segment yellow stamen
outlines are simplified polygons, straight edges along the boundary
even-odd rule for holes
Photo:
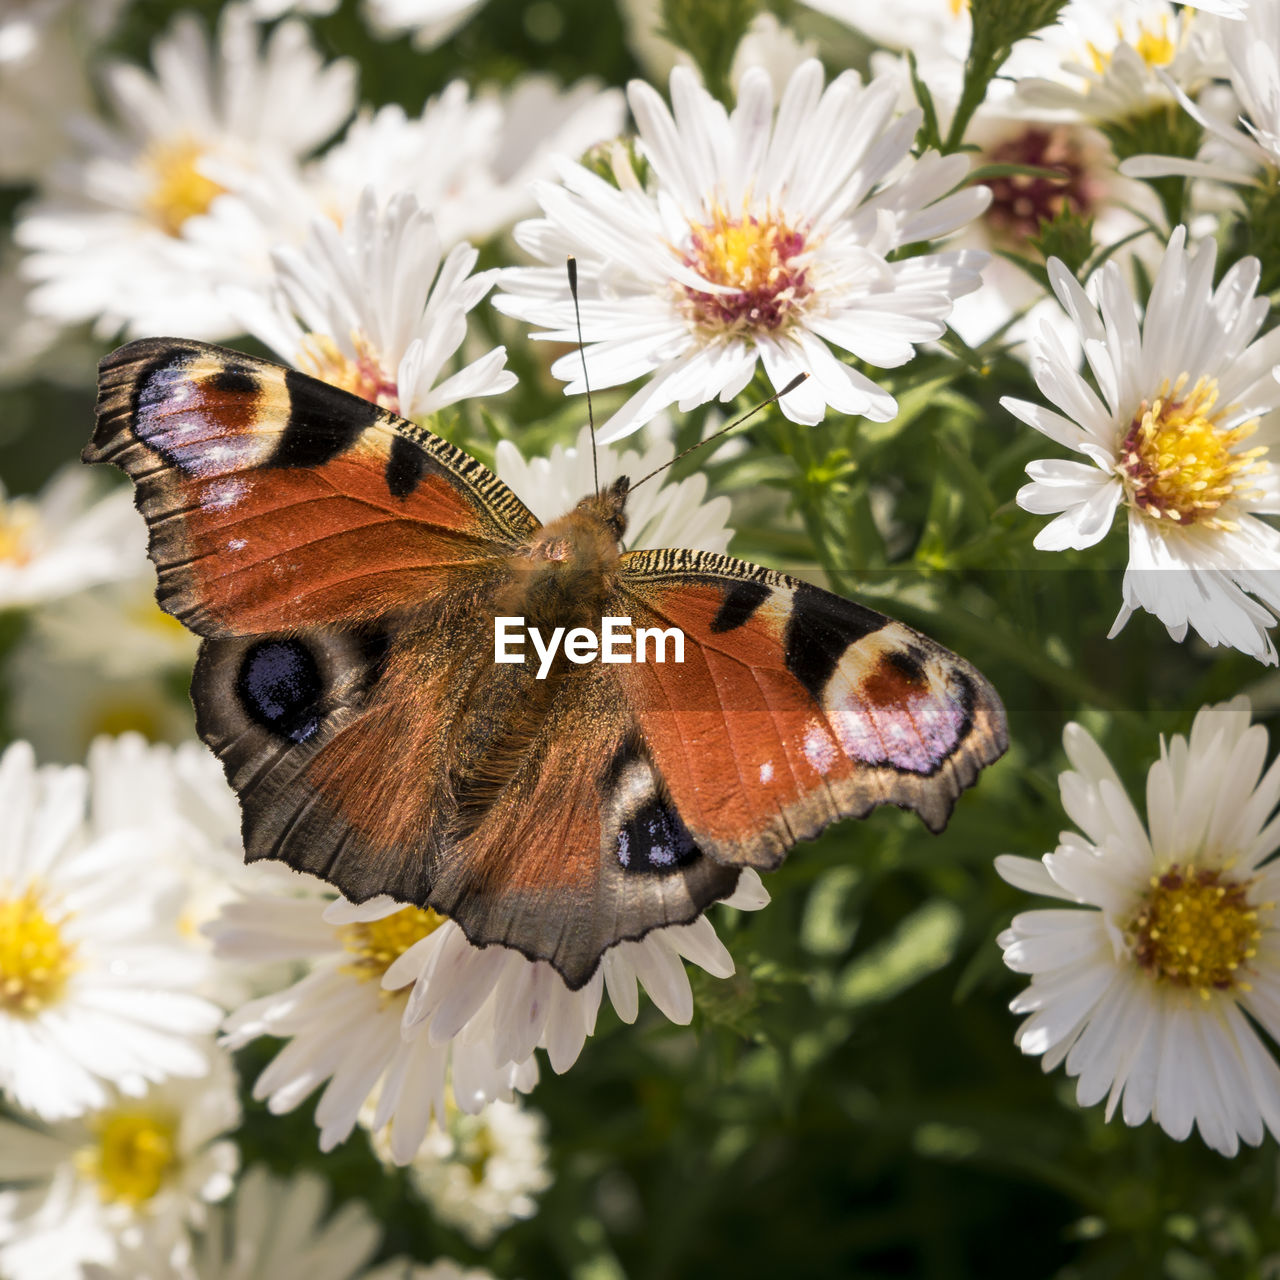
[[[153,175],[152,187],[144,202],[145,212],[150,219],[170,236],[178,236],[188,218],[205,213],[214,199],[226,190],[221,185],[204,175],[197,167],[204,153],[199,143],[188,137],[174,140],[152,142],[142,157],[141,164]]]
[[[1267,452],[1266,446],[1238,452],[1235,447],[1255,433],[1258,423],[1253,419],[1229,430],[1220,426],[1226,411],[1213,412],[1219,390],[1215,379],[1202,376],[1187,392],[1188,374],[1181,374],[1170,391],[1167,381],[1154,401],[1141,404],[1124,439],[1116,467],[1131,505],[1153,519],[1165,519],[1184,526],[1197,523],[1207,527],[1230,530],[1237,525],[1217,512],[1229,501],[1250,499],[1259,493],[1248,478],[1266,469],[1258,460]]]
[[[75,1163],[81,1175],[96,1182],[100,1198],[106,1203],[124,1203],[136,1208],[150,1201],[171,1177],[179,1162],[177,1146],[178,1117],[167,1110],[128,1105],[106,1113],[91,1123],[96,1143],[78,1152]]]
[[[364,981],[379,980],[395,960],[417,942],[429,935],[446,922],[447,918],[432,910],[408,906],[388,916],[372,921],[342,925],[337,930],[344,949],[356,957],[344,967],[344,971]]]
[[[304,337],[298,360],[299,368],[315,377],[332,385],[340,387],[395,413],[400,413],[397,379],[384,371],[379,354],[361,333],[352,334],[352,341],[356,354],[354,361],[346,355],[330,335],[318,333],[308,333]]]
[[[1212,992],[1244,988],[1242,969],[1256,953],[1256,944],[1260,937],[1259,910],[1248,902],[1249,882],[1224,880],[1219,869],[1183,868],[1175,864],[1153,880],[1150,888],[1125,931],[1135,961],[1154,980],[1197,991],[1207,1000]]]
[[[804,234],[773,215],[732,217],[717,205],[706,223],[691,223],[689,241],[683,252],[685,262],[707,280],[734,292],[712,293],[681,286],[683,309],[691,326],[709,336],[730,332],[760,330],[773,331],[784,327],[794,318],[813,289],[808,280],[804,256],[810,247]]]
[[[19,498],[6,502],[0,499],[0,563],[22,568],[34,558],[34,536],[40,521],[35,503]]]
[[[75,967],[75,945],[62,936],[66,915],[50,917],[34,886],[29,886],[19,897],[0,897],[0,1012],[29,1017],[57,1001]]]

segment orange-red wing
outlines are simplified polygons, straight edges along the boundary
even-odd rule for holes
[[[721,862],[773,868],[797,840],[811,837],[840,817],[860,817],[881,803],[914,809],[932,830],[942,829],[958,796],[1008,745],[1003,708],[994,690],[974,668],[920,633],[829,592],[729,557],[686,551],[655,551],[626,554],[622,562],[623,592],[635,627],[678,629],[684,634],[683,662],[673,661],[675,637],[668,637],[664,662],[648,644],[645,661],[616,666],[634,717],[682,819],[701,848]]]
[[[84,460],[114,462],[136,482],[138,505],[148,523],[162,607],[205,636],[259,634],[330,623],[369,620],[417,607],[425,598],[459,584],[460,576],[500,560],[539,525],[521,502],[481,464],[440,438],[352,394],[265,361],[207,344],[173,339],[150,339],[128,344],[105,358],[100,368],[97,428]]]

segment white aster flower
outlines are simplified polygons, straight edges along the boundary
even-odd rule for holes
[[[578,156],[597,143],[616,137],[623,127],[625,110],[621,93],[586,80],[565,91],[545,76],[526,76],[505,92],[490,90],[474,95],[463,81],[455,81],[427,102],[420,116],[410,117],[396,104],[360,114],[340,141],[319,160],[314,174],[325,204],[346,214],[361,190],[370,185],[383,205],[398,192],[407,191],[434,217],[445,244],[485,240],[536,208],[528,186],[533,180],[553,177],[552,155]]]
[[[208,1045],[210,1071],[207,1078],[158,1084],[137,1098],[112,1098],[90,1115],[43,1130],[0,1119],[0,1180],[22,1184],[0,1201],[0,1269],[9,1280],[63,1280],[80,1275],[82,1263],[113,1265],[125,1250],[142,1250],[180,1266],[190,1253],[190,1228],[203,1225],[207,1205],[225,1197],[231,1190],[238,1157],[235,1144],[223,1137],[241,1120],[234,1076],[226,1057]]]
[[[88,773],[77,766],[37,768],[29,745],[17,742],[0,757],[0,993],[0,1088],[16,1105],[47,1120],[59,1120],[105,1104],[110,1084],[132,1095],[169,1075],[196,1076],[207,1070],[207,1055],[196,1039],[217,1027],[220,1010],[193,992],[207,976],[209,960],[178,936],[174,919],[177,886],[158,863],[154,830],[87,810]]]
[[[71,142],[65,126],[69,116],[89,109],[90,94],[83,50],[79,45],[73,21],[65,14],[38,32],[34,21],[23,22],[22,11],[32,12],[32,6],[18,5],[15,11],[0,8],[0,137],[5,140],[0,152],[0,182],[23,183],[39,181],[51,165],[66,153]]]
[[[772,13],[766,11],[756,14],[742,37],[735,52],[730,71],[730,80],[736,93],[744,75],[753,67],[761,67],[775,84],[787,81],[803,63],[818,56],[818,42],[813,39],[802,39]]]
[[[363,11],[366,22],[375,33],[387,38],[411,33],[414,46],[421,50],[431,49],[443,41],[466,22],[483,4],[485,0],[364,0]]]
[[[1018,82],[1014,99],[1016,106],[1058,112],[1086,121],[1121,121],[1173,102],[1176,89],[1192,95],[1223,70],[1219,24],[1162,0],[1077,0],[1065,8],[1057,23],[1038,34],[1037,40],[1043,51],[1043,75],[1024,75]]]
[[[350,1280],[368,1275],[362,1269],[378,1248],[382,1230],[362,1201],[348,1201],[325,1219],[330,1190],[323,1178],[307,1170],[285,1181],[270,1174],[263,1166],[255,1166],[239,1179],[233,1202],[210,1209],[205,1229],[196,1240],[190,1258],[171,1260],[153,1248],[142,1247],[123,1253],[115,1266],[88,1265],[83,1280]]]
[[[75,464],[59,472],[37,497],[7,497],[0,481],[0,609],[28,607],[72,594],[94,584],[126,580],[147,573],[145,529],[126,489],[120,487],[103,494],[94,477]]]
[[[249,177],[233,192],[213,202],[206,214],[189,219],[183,231],[207,256],[242,262],[249,284],[271,277],[271,251],[282,244],[301,245],[317,219],[329,219],[342,226],[354,215],[363,191],[371,187],[380,207],[406,192],[433,216],[444,246],[487,240],[536,208],[529,189],[532,180],[554,176],[552,157],[560,153],[576,156],[622,130],[624,107],[621,92],[584,81],[565,91],[545,76],[526,76],[506,90],[489,89],[474,95],[463,81],[453,81],[412,118],[397,104],[362,110],[339,141],[315,161],[298,170],[281,167]]]
[[[14,736],[29,741],[41,761],[75,763],[82,761],[92,742],[100,736],[135,732],[154,742],[178,743],[194,737],[194,719],[189,697],[148,672],[131,675],[111,675],[98,664],[66,660],[50,653],[37,626],[25,629],[3,672],[8,686],[8,715]]]
[[[317,896],[288,898],[257,895],[224,907],[221,917],[206,927],[220,956],[267,961],[310,959],[309,974],[285,991],[248,1003],[226,1021],[226,1043],[235,1048],[263,1034],[291,1039],[253,1086],[275,1114],[291,1110],[328,1080],[315,1113],[323,1151],[347,1138],[370,1094],[378,1094],[371,1129],[389,1128],[387,1149],[395,1164],[409,1164],[422,1146],[432,1117],[447,1120],[446,1086],[462,1111],[471,1116],[495,1098],[507,1101],[537,1083],[536,1047],[546,1049],[553,1070],[563,1073],[576,1060],[592,1030],[605,988],[622,1020],[632,1022],[638,1014],[637,980],[668,1019],[684,1025],[693,1017],[692,993],[681,957],[720,977],[733,973],[733,962],[706,915],[689,924],[656,929],[639,942],[625,941],[607,951],[593,979],[573,993],[551,966],[499,945],[477,948],[456,924],[433,911],[398,904],[383,895],[360,905],[321,896]],[[726,905],[750,911],[769,900],[756,872],[746,870]]]
[[[515,375],[504,369],[506,349],[499,346],[437,384],[438,378],[467,336],[467,314],[490,290],[496,272],[471,273],[478,255],[469,244],[458,245],[442,258],[441,242],[433,222],[410,194],[400,193],[381,211],[373,191],[367,189],[341,231],[328,220],[317,220],[305,245],[276,251],[277,281],[267,296],[231,289],[225,294],[251,332],[296,367],[411,419],[423,419],[460,399],[501,393],[515,384]]]
[[[1211,178],[1231,184],[1259,183],[1258,168],[1273,183],[1280,165],[1280,0],[1250,0],[1247,21],[1217,21],[1217,36],[1226,59],[1230,83],[1244,117],[1225,119],[1193,101],[1183,87],[1165,73],[1161,76],[1187,112],[1216,140],[1225,144],[1246,167],[1210,158],[1187,159],[1152,155],[1135,156],[1123,162],[1120,170],[1130,176],[1142,178],[1176,175]]]
[[[95,667],[110,676],[127,677],[146,675],[155,677],[169,671],[189,669],[194,661],[199,640],[156,603],[154,583],[149,575],[87,589],[47,605],[34,617],[34,640],[45,655],[55,662]]]
[[[1209,645],[1227,644],[1272,664],[1277,652],[1266,630],[1280,604],[1280,533],[1257,515],[1280,511],[1280,481],[1263,447],[1252,440],[1260,416],[1280,405],[1280,387],[1270,374],[1280,357],[1280,329],[1255,339],[1270,309],[1267,299],[1254,297],[1260,271],[1256,258],[1240,259],[1213,288],[1215,245],[1210,239],[1188,253],[1183,228],[1176,229],[1160,265],[1140,327],[1136,301],[1114,262],[1097,274],[1097,306],[1059,261],[1048,266],[1055,292],[1079,333],[1098,391],[1085,382],[1048,328],[1033,344],[1036,384],[1055,409],[1005,397],[1001,403],[1018,418],[1088,459],[1087,463],[1053,459],[1028,464],[1031,482],[1017,493],[1018,504],[1035,514],[1059,514],[1034,539],[1040,550],[1084,549],[1100,541],[1110,529],[1117,506],[1127,507],[1129,558],[1123,585],[1123,602],[1112,635],[1140,608],[1155,614],[1179,641],[1191,626]]]
[[[97,738],[88,751],[92,815],[100,829],[141,828],[147,831],[158,868],[177,884],[171,913],[183,938],[211,960],[201,991],[225,1006],[232,1006],[291,979],[282,966],[276,971],[212,961],[210,942],[200,930],[230,901],[252,891],[291,893],[297,878],[285,865],[269,861],[244,863],[240,804],[217,758],[201,743],[186,740],[175,747],[150,742],[135,732]]]
[[[263,43],[246,7],[235,3],[223,9],[215,50],[195,16],[181,14],[153,47],[154,76],[133,65],[113,64],[106,69],[104,87],[120,126],[87,119],[80,121],[81,154],[54,171],[51,194],[21,212],[14,235],[31,253],[24,267],[37,283],[29,303],[39,313],[64,322],[97,320],[100,333],[111,334],[124,325],[133,334],[169,332],[204,338],[232,334],[235,328],[215,297],[214,283],[236,272],[236,263],[214,258],[182,234],[188,221],[206,210],[222,192],[256,172],[293,165],[334,132],[354,106],[354,66],[346,60],[324,66],[303,23],[288,20],[275,28]]]
[[[633,81],[628,92],[654,185],[646,192],[623,149],[613,152],[616,187],[578,165],[562,165],[563,186],[539,185],[537,195],[547,217],[519,225],[515,237],[545,267],[507,271],[495,306],[526,320],[553,326],[539,337],[573,343],[577,334],[563,266],[567,254],[579,257],[583,327],[593,385],[610,386],[652,375],[602,429],[605,443],[626,436],[674,402],[684,411],[716,397],[729,401],[745,387],[759,362],[779,390],[801,372],[809,379],[779,403],[791,420],[815,424],[826,408],[888,421],[898,411],[894,398],[834,354],[831,346],[882,367],[900,366],[914,355],[914,344],[941,337],[954,298],[978,287],[984,255],[962,250],[889,261],[894,250],[955,231],[982,211],[990,197],[984,188],[953,190],[969,170],[965,156],[908,156],[920,113],[893,118],[897,87],[885,79],[863,86],[854,73],[845,73],[824,90],[822,65],[810,60],[790,78],[775,116],[769,76],[757,67],[743,76],[737,107],[730,116],[683,67],[671,73],[675,117],[649,85]],[[573,351],[552,366],[571,394],[582,391],[579,355]]]
[[[448,1120],[433,1126],[408,1168],[411,1183],[439,1221],[461,1232],[476,1248],[487,1249],[501,1232],[517,1221],[531,1218],[537,1211],[536,1196],[552,1184],[553,1177],[549,1169],[545,1117],[533,1109],[513,1102],[493,1101],[476,1115],[467,1115],[448,1105]],[[386,1164],[394,1164],[387,1131],[374,1129],[371,1135],[374,1150]],[[372,1102],[362,1111],[361,1122],[370,1125],[377,1110]]]
[[[1006,855],[995,860],[1001,877],[1020,888],[1092,909],[1037,910],[1018,915],[998,940],[1010,969],[1031,975],[1031,985],[1010,1007],[1028,1016],[1015,1037],[1024,1053],[1041,1055],[1046,1072],[1064,1063],[1083,1107],[1105,1100],[1108,1121],[1118,1109],[1129,1126],[1152,1119],[1175,1139],[1186,1139],[1194,1124],[1209,1147],[1234,1156],[1240,1139],[1257,1146],[1267,1129],[1280,1138],[1280,1071],[1254,1023],[1274,1040],[1280,1037],[1280,933],[1275,916],[1280,870],[1269,858],[1280,844],[1280,821],[1271,816],[1280,797],[1280,763],[1263,773],[1268,733],[1251,725],[1246,697],[1198,711],[1188,740],[1180,735],[1162,744],[1160,758],[1148,771],[1145,827],[1102,749],[1080,725],[1068,725],[1063,740],[1072,768],[1059,777],[1063,807],[1083,833],[1063,832],[1057,850],[1039,861]]]
[[[733,535],[727,523],[732,503],[725,495],[706,500],[706,475],[696,474],[673,484],[668,476],[638,487],[627,503],[628,527],[624,542],[627,549],[655,548],[675,546],[724,553]],[[593,492],[593,470],[590,428],[583,426],[574,447],[553,446],[548,457],[524,458],[510,440],[498,442],[495,471],[544,524],[568,512],[585,496]],[[640,453],[597,445],[596,460],[601,490],[624,473],[634,482],[672,461],[675,451],[669,439],[658,439]]]

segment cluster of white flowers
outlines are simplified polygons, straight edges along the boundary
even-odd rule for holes
[[[1280,410],[1280,338],[1257,257],[1240,257],[1218,278],[1211,214],[1232,184],[1269,192],[1280,180],[1280,1],[1072,0],[1053,29],[1020,43],[957,148],[941,142],[961,105],[972,24],[967,5],[925,0],[892,7],[810,0],[878,45],[873,75],[827,74],[808,41],[764,15],[739,48],[732,109],[679,64],[664,95],[644,80],[619,90],[533,77],[502,90],[447,84],[414,117],[399,106],[360,107],[355,63],[323,55],[311,24],[337,0],[232,0],[211,32],[191,13],[175,15],[144,67],[113,61],[92,81],[83,49],[117,19],[118,3],[28,5],[0,18],[0,179],[34,185],[0,265],[0,316],[15,334],[0,379],[38,370],[58,342],[123,334],[257,339],[288,364],[416,422],[515,386],[505,346],[478,337],[474,317],[489,293],[504,342],[522,320],[563,348],[549,368],[568,393],[623,386],[602,429],[530,458],[507,439],[496,445],[496,473],[545,521],[610,479],[662,469],[675,455],[663,411],[736,400],[763,371],[783,414],[803,426],[837,413],[887,423],[899,413],[897,371],[949,335],[1022,353],[1044,403],[1005,397],[1011,416],[1081,458],[1032,461],[1017,506],[1054,519],[1033,536],[1040,551],[1091,553],[1125,512],[1129,550],[1114,633],[1144,610],[1168,629],[1275,665],[1280,586],[1280,480],[1270,453]],[[622,1022],[637,1020],[640,988],[672,1024],[694,1018],[687,962],[720,979],[735,969],[710,915],[613,946],[582,990],[510,948],[474,946],[452,919],[383,896],[355,905],[312,877],[241,864],[240,810],[218,767],[158,685],[190,664],[196,643],[153,605],[143,526],[127,495],[77,470],[58,473],[38,497],[0,495],[0,611],[28,624],[6,659],[8,718],[23,736],[0,756],[0,1091],[12,1116],[1,1121],[0,1268],[12,1280],[226,1280],[480,1277],[447,1260],[370,1267],[382,1235],[364,1206],[348,1202],[327,1219],[323,1181],[239,1171],[233,1134],[242,1116],[230,1054],[262,1036],[286,1040],[251,1089],[277,1115],[315,1095],[319,1148],[328,1152],[362,1125],[383,1162],[402,1168],[436,1217],[484,1249],[550,1186],[545,1120],[525,1103],[545,1061],[561,1074],[582,1054],[606,997]],[[1274,925],[1280,765],[1264,771],[1268,738],[1242,699],[1204,709],[1150,769],[1144,825],[1100,747],[1079,725],[1068,726],[1061,802],[1077,826],[1041,864],[1005,855],[996,866],[1010,884],[1081,907],[1019,914],[1000,939],[1007,964],[1032,980],[1015,1002],[1020,1047],[1078,1078],[1078,1100],[1230,1153],[1280,1131],[1280,1070],[1261,1032],[1280,1039],[1280,937]],[[731,505],[698,474],[645,487],[630,505],[628,547],[729,548]],[[484,0],[364,0],[359,12],[374,33],[429,49],[474,17]],[[1116,130],[1156,110],[1206,131],[1197,156],[1113,155]],[[1063,213],[1089,223],[1095,271],[1023,258]],[[1193,177],[1180,226],[1168,226],[1147,177]],[[720,908],[755,912],[770,899],[749,869]],[[933,89],[929,111],[913,103],[903,50]],[[647,427],[634,452],[606,447]],[[563,267],[577,258],[581,308]],[[927,118],[942,130],[917,146]]]

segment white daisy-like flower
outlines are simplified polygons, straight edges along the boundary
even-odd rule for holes
[[[734,533],[728,525],[732,502],[725,496],[706,499],[707,479],[700,472],[673,484],[669,479],[637,487],[628,497],[625,545],[629,549],[675,546],[724,553]],[[575,446],[553,446],[548,456],[525,459],[513,443],[504,439],[497,445],[495,471],[500,478],[519,495],[536,517],[545,524],[571,510],[581,498],[593,491],[594,478],[590,428],[582,427]],[[671,462],[676,451],[669,439],[659,438],[641,452],[596,446],[596,462],[601,489],[623,474],[634,482]]]
[[[321,203],[346,215],[364,187],[372,187],[383,205],[399,192],[408,191],[435,219],[443,241],[451,246],[461,240],[482,241],[536,209],[529,187],[534,180],[554,177],[553,155],[576,157],[596,144],[617,136],[624,124],[625,108],[621,92],[584,81],[565,91],[545,76],[526,76],[507,91],[488,90],[474,95],[463,81],[455,81],[427,102],[420,116],[410,117],[396,104],[358,115],[341,140],[316,163],[314,177]]]
[[[104,1105],[111,1085],[136,1096],[150,1083],[171,1076],[199,1076],[207,1070],[207,1054],[197,1039],[217,1028],[221,1010],[194,992],[208,975],[208,958],[178,935],[173,915],[179,888],[157,860],[157,831],[87,809],[88,774],[82,767],[36,767],[29,745],[17,742],[0,757],[0,995],[0,1088],[14,1104],[47,1120],[61,1120]]]
[[[1018,505],[1036,514],[1057,514],[1034,540],[1042,551],[1089,548],[1108,534],[1118,506],[1127,508],[1129,558],[1114,635],[1138,608],[1154,613],[1178,641],[1192,628],[1210,645],[1226,644],[1272,664],[1278,656],[1267,630],[1280,606],[1280,532],[1257,516],[1280,511],[1280,479],[1255,435],[1259,417],[1280,405],[1280,387],[1271,374],[1280,357],[1280,330],[1256,337],[1269,311],[1268,299],[1255,297],[1260,265],[1253,257],[1237,261],[1214,289],[1215,244],[1209,239],[1188,252],[1183,228],[1176,229],[1162,259],[1141,324],[1135,299],[1114,262],[1099,272],[1096,305],[1058,260],[1049,261],[1053,289],[1079,332],[1098,391],[1083,379],[1048,328],[1032,344],[1036,383],[1053,408],[1006,397],[1001,402],[1010,412],[1054,441],[1086,456],[1088,463],[1045,459],[1027,465],[1032,482],[1017,493]]]
[[[117,676],[105,672],[99,665],[61,659],[49,653],[38,627],[27,628],[5,665],[4,674],[7,683],[9,723],[15,737],[29,742],[42,762],[81,763],[94,740],[104,735],[137,733],[154,742],[178,743],[194,737],[194,720],[190,699],[151,672]]]
[[[166,671],[190,668],[196,656],[198,639],[156,604],[154,582],[141,575],[125,581],[90,588],[47,605],[34,618],[35,642],[52,661],[91,666],[111,676],[161,675]]]
[[[177,1267],[190,1258],[190,1228],[203,1226],[207,1207],[230,1193],[239,1157],[234,1143],[224,1136],[240,1123],[234,1074],[225,1056],[208,1045],[210,1073],[203,1079],[158,1084],[139,1097],[113,1097],[90,1115],[49,1128],[36,1128],[0,1119],[0,1180],[21,1185],[6,1193],[0,1206],[0,1269],[9,1280],[63,1280],[80,1275],[84,1263],[115,1264],[124,1250],[143,1249]]]
[[[520,1220],[531,1218],[537,1211],[537,1196],[554,1182],[548,1164],[546,1117],[526,1106],[494,1100],[476,1115],[467,1115],[450,1106],[447,1122],[433,1126],[409,1166],[410,1182],[438,1220],[461,1232],[478,1249],[488,1248],[503,1230]],[[386,1164],[394,1164],[386,1131],[371,1131],[373,1150]],[[371,1124],[377,1108],[371,1101],[362,1112],[361,1123]]]
[[[809,379],[779,402],[783,412],[796,422],[817,423],[827,408],[887,421],[898,411],[893,397],[833,353],[832,347],[884,368],[904,364],[914,353],[914,344],[941,337],[954,298],[977,288],[985,255],[969,251],[930,253],[890,262],[895,250],[956,231],[982,211],[991,197],[984,188],[955,189],[969,169],[966,156],[909,155],[920,113],[894,118],[896,85],[884,79],[864,85],[850,72],[825,87],[821,64],[810,60],[790,78],[775,116],[770,77],[757,67],[743,76],[736,108],[729,115],[686,68],[671,73],[674,116],[652,87],[633,81],[628,93],[654,186],[646,191],[622,148],[614,149],[615,186],[576,164],[562,166],[563,187],[541,184],[536,190],[546,218],[520,224],[515,237],[532,256],[552,266],[509,270],[494,305],[527,321],[553,326],[538,337],[574,343],[577,335],[563,267],[567,254],[579,258],[583,329],[593,385],[611,387],[643,376],[648,380],[602,428],[605,443],[626,436],[674,402],[684,411],[716,397],[729,401],[745,387],[759,362],[778,390],[803,372]],[[579,355],[572,351],[552,366],[574,395],[582,390]]]
[[[359,906],[327,896],[318,880],[314,898],[256,895],[228,905],[206,928],[220,957],[263,961],[312,960],[309,974],[286,990],[252,1001],[226,1019],[226,1043],[234,1049],[264,1034],[291,1040],[257,1080],[253,1093],[276,1113],[288,1112],[328,1080],[315,1113],[322,1150],[330,1150],[349,1136],[370,1094],[378,1097],[370,1128],[387,1129],[387,1150],[395,1164],[409,1164],[420,1149],[433,1116],[447,1122],[446,1087],[464,1113],[475,1114],[489,1102],[529,1091],[537,1081],[536,1048],[543,1047],[558,1074],[573,1065],[592,1031],[605,987],[621,1019],[632,1022],[638,1014],[638,981],[665,1015],[683,1025],[693,1017],[692,994],[682,957],[721,977],[733,974],[733,962],[705,915],[688,925],[659,928],[638,942],[625,941],[607,951],[594,978],[574,993],[547,962],[532,962],[505,946],[475,947],[455,923],[436,913],[377,897]],[[769,899],[755,871],[746,870],[725,905],[754,911]]]
[[[1014,106],[1063,113],[1070,117],[1090,121],[1121,121],[1173,102],[1176,88],[1192,94],[1223,70],[1219,24],[1163,0],[1077,0],[1065,8],[1057,23],[1037,35],[1048,65],[1043,74],[1020,77],[1014,96]]]
[[[433,221],[412,195],[401,193],[380,210],[374,191],[367,189],[341,231],[326,219],[315,222],[309,239],[300,249],[282,248],[276,252],[277,279],[269,295],[229,289],[225,295],[250,331],[296,367],[408,418],[423,419],[458,400],[501,393],[515,384],[515,375],[504,369],[505,347],[495,348],[455,373],[436,382],[467,336],[467,314],[491,288],[496,272],[471,273],[478,255],[469,244],[458,245],[445,256]]]
[[[238,1180],[233,1201],[209,1210],[207,1226],[196,1239],[190,1258],[175,1263],[153,1248],[141,1247],[124,1252],[113,1267],[94,1264],[85,1267],[84,1280],[354,1280],[368,1275],[363,1269],[377,1249],[383,1232],[363,1202],[350,1200],[328,1215],[329,1187],[321,1176],[306,1170],[286,1180],[273,1176],[263,1166],[255,1166]]]
[[[89,586],[139,577],[147,572],[145,528],[126,489],[118,488],[103,494],[100,485],[81,467],[72,465],[59,472],[37,497],[7,497],[0,481],[0,609],[28,607],[75,593]]]
[[[1080,725],[1068,724],[1063,741],[1072,769],[1059,777],[1063,808],[1082,833],[1064,831],[1055,852],[1035,860],[1007,855],[995,860],[1000,876],[1019,888],[1091,909],[1034,910],[1017,916],[998,940],[1009,968],[1031,976],[1031,984],[1010,1007],[1028,1015],[1015,1037],[1024,1053],[1040,1055],[1046,1072],[1065,1063],[1083,1107],[1105,1100],[1107,1120],[1118,1110],[1129,1126],[1152,1119],[1175,1139],[1186,1139],[1194,1124],[1209,1147],[1234,1156],[1240,1139],[1257,1146],[1267,1129],[1280,1138],[1280,1069],[1255,1026],[1280,1039],[1280,934],[1275,917],[1280,868],[1268,860],[1280,844],[1280,822],[1271,816],[1280,798],[1280,763],[1265,771],[1267,732],[1251,721],[1247,697],[1199,710],[1189,736],[1166,741],[1148,774],[1145,826],[1103,750]]]
[[[64,124],[69,116],[89,109],[90,91],[83,50],[77,40],[76,25],[67,14],[38,31],[33,21],[24,22],[20,11],[31,6],[18,5],[13,13],[7,5],[0,13],[0,136],[5,140],[0,152],[0,182],[23,183],[39,181],[51,165],[66,153],[71,143]]]
[[[250,177],[184,226],[184,236],[198,243],[206,256],[239,262],[250,286],[272,276],[271,251],[282,244],[302,244],[316,219],[329,219],[343,226],[353,216],[364,189],[371,188],[382,208],[400,193],[409,193],[433,216],[445,247],[486,240],[537,208],[528,187],[534,179],[553,177],[553,155],[576,156],[621,131],[625,110],[621,92],[584,81],[565,91],[545,76],[526,76],[506,90],[488,89],[473,95],[465,82],[453,81],[412,118],[397,104],[361,111],[337,144],[299,171],[280,166]]]
[[[754,17],[739,42],[730,69],[730,80],[736,93],[743,78],[752,67],[761,67],[774,83],[786,82],[803,63],[818,56],[818,42],[810,38],[802,38],[770,12],[764,11]]]
[[[414,47],[423,50],[430,49],[441,43],[472,17],[485,0],[364,0],[363,13],[366,22],[375,33],[385,37],[411,34]]]
[[[200,929],[241,893],[266,892],[292,893],[296,877],[285,865],[270,861],[244,863],[240,805],[217,758],[201,743],[186,740],[175,747],[150,742],[135,732],[99,738],[92,743],[87,758],[91,787],[91,812],[99,828],[145,828],[153,845],[158,867],[179,885],[171,912],[181,934],[194,948],[211,955],[211,946]],[[288,972],[213,962],[200,990],[228,1008],[290,980]]]
[[[1217,36],[1226,59],[1229,79],[1243,117],[1225,119],[1194,101],[1180,84],[1163,72],[1162,78],[1187,112],[1216,140],[1226,145],[1246,167],[1202,157],[1194,159],[1148,155],[1132,157],[1121,164],[1122,173],[1141,178],[1175,175],[1212,178],[1230,184],[1257,183],[1260,168],[1266,181],[1273,184],[1280,166],[1280,0],[1250,0],[1247,21],[1218,21]]]
[[[29,303],[39,313],[64,322],[96,320],[99,332],[109,335],[124,325],[132,333],[172,332],[197,337],[223,337],[236,330],[214,294],[214,284],[236,268],[211,256],[183,234],[186,223],[247,175],[294,164],[332,134],[354,107],[354,65],[343,59],[325,66],[302,22],[287,21],[277,26],[263,43],[246,7],[233,3],[222,11],[215,49],[195,16],[181,14],[153,47],[154,76],[133,65],[113,64],[106,69],[104,87],[120,126],[87,119],[80,120],[81,155],[54,170],[49,195],[21,211],[14,237],[31,252],[24,267],[36,284]]]

